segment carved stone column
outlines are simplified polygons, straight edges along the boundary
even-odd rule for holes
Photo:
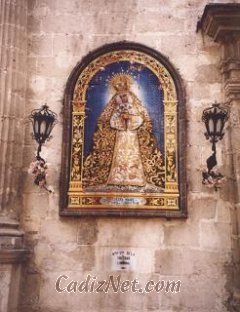
[[[240,132],[240,4],[233,4],[210,4],[206,6],[202,17],[198,25],[198,29],[201,29],[203,33],[211,37],[220,44],[221,50],[220,48],[221,56],[220,69],[223,79],[223,88],[226,100],[230,106],[230,126],[228,132],[229,132],[233,171],[233,192],[234,210],[232,214],[232,235],[233,257],[233,270],[232,283],[233,287],[232,292],[231,305],[232,311],[240,311],[240,138],[239,140]]]
[[[0,311],[4,312],[8,311],[16,311],[17,301],[17,285],[20,274],[20,263],[26,259],[26,251],[23,244],[23,232],[19,230],[19,225],[18,221],[21,204],[19,188],[21,184],[21,173],[24,132],[23,119],[25,112],[25,99],[27,63],[27,0],[0,0],[0,286]]]

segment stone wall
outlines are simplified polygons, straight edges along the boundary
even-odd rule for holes
[[[53,131],[53,138],[43,149],[43,154],[50,163],[48,181],[55,188],[55,193],[50,195],[34,186],[31,177],[27,175],[27,169],[34,156],[36,145],[31,139],[29,125],[26,126],[24,165],[25,177],[21,223],[25,232],[26,242],[32,253],[30,261],[25,265],[22,279],[20,311],[68,312],[127,311],[185,311],[205,312],[214,311],[228,311],[229,288],[231,284],[231,194],[231,185],[227,184],[223,190],[216,192],[203,186],[201,182],[201,171],[205,164],[206,159],[211,153],[211,147],[203,135],[204,129],[201,119],[202,110],[215,100],[222,101],[221,75],[218,66],[220,57],[218,44],[196,32],[196,24],[207,2],[202,0],[188,1],[131,0],[127,1],[99,0],[84,1],[80,0],[30,0],[28,10],[28,72],[27,113],[46,102],[59,116],[60,121]],[[136,41],[159,51],[166,56],[179,71],[185,85],[186,95],[186,115],[188,202],[189,216],[187,220],[144,219],[98,218],[60,218],[58,214],[59,192],[58,188],[61,163],[62,119],[61,115],[64,90],[67,79],[75,65],[90,51],[106,43],[116,42],[123,40]],[[120,273],[111,270],[111,254],[113,250],[123,248],[136,252],[136,267],[134,271],[121,273],[122,280],[138,278],[143,284],[147,279],[160,280],[181,280],[181,292],[172,294],[163,292],[146,294],[113,292],[96,294],[56,292],[55,283],[58,276],[64,274],[69,276],[69,280],[83,280],[90,274],[100,280],[106,279],[111,274],[116,276]],[[218,144],[218,160],[222,171],[231,178],[232,163],[226,136],[225,141]]]
[[[0,5],[0,286],[0,311],[15,311],[18,304],[18,296],[19,282],[21,267],[20,263],[24,260],[26,254],[23,243],[23,232],[18,229],[19,225],[18,221],[21,210],[21,204],[22,200],[21,195],[23,177],[22,176],[22,165],[24,138],[24,117],[25,113],[27,72],[27,4],[25,0],[11,1],[0,0]]]

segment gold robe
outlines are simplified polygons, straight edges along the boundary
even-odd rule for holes
[[[97,124],[97,128],[93,137],[93,150],[86,158],[84,162],[83,181],[83,187],[98,185],[118,185],[143,186],[147,183],[152,184],[158,187],[164,187],[164,168],[163,159],[153,134],[151,121],[147,111],[142,105],[134,93],[130,91],[127,91],[122,94],[116,93],[106,106],[99,118]],[[124,113],[128,113],[128,119],[123,118]]]

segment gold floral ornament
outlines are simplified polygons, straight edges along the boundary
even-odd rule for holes
[[[71,163],[72,161],[71,168],[71,174],[70,189],[71,191],[78,190],[82,190],[82,161],[83,157],[84,135],[84,130],[85,108],[85,102],[81,101],[81,93],[76,91],[74,98],[72,102],[73,107],[72,120],[72,152]]]
[[[73,101],[73,111],[76,112],[84,112],[85,108],[85,103],[83,102]]]
[[[79,112],[84,113],[85,111],[85,101],[82,101],[81,98],[81,93],[79,89],[75,92],[74,100],[72,101],[73,107],[73,112]]]

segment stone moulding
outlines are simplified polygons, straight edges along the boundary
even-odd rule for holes
[[[203,34],[213,38],[213,40],[219,43],[219,53],[221,53],[221,59],[219,68],[223,79],[223,88],[225,95],[225,99],[229,106],[230,110],[230,117],[229,136],[232,158],[232,165],[231,173],[234,172],[233,181],[238,181],[239,155],[240,146],[238,138],[239,136],[239,119],[240,89],[240,3],[207,4],[201,19],[198,23],[197,29],[202,31]],[[239,198],[240,190],[239,183],[234,183],[228,198],[235,203],[235,209],[231,212],[232,232],[232,241],[234,242],[232,252],[232,257],[233,261],[232,270],[228,277],[229,283],[226,285],[230,295],[228,302],[229,311],[240,311],[240,267],[239,263],[240,245],[239,235],[240,215],[238,211]],[[235,194],[234,198],[230,196],[231,192]]]
[[[205,6],[204,12],[202,16],[197,25],[197,31],[202,30],[204,34],[206,34],[211,37],[212,37],[214,41],[219,42],[225,40],[223,39],[229,40],[229,36],[231,32],[231,37],[235,35],[240,35],[240,4],[235,3],[219,4],[209,4]]]
[[[11,264],[22,263],[28,260],[29,259],[31,255],[30,252],[25,249],[19,249],[17,250],[6,250],[0,251],[0,264]]]
[[[186,200],[185,143],[185,98],[182,81],[177,72],[168,60],[158,52],[140,44],[129,42],[120,42],[106,45],[92,52],[83,59],[74,69],[68,80],[65,92],[64,107],[62,163],[60,186],[61,193],[60,206],[60,215],[88,216],[93,215],[112,216],[187,217]],[[138,79],[148,72],[158,81],[157,86],[161,95],[162,110],[161,117],[162,131],[160,135],[162,139],[163,159],[162,171],[156,167],[156,161],[161,153],[155,151],[156,155],[151,155],[151,129],[148,136],[145,129],[138,136],[139,142],[148,141],[148,146],[145,150],[149,158],[146,162],[145,175],[147,180],[147,172],[151,172],[153,183],[158,183],[162,179],[162,184],[152,184],[158,191],[153,190],[139,191],[130,187],[116,186],[109,191],[109,184],[102,184],[103,176],[106,172],[105,168],[98,161],[107,165],[108,159],[98,158],[94,152],[95,146],[99,146],[106,140],[105,145],[111,146],[106,137],[101,137],[106,125],[101,126],[101,116],[109,116],[109,110],[115,107],[112,100],[98,112],[96,127],[92,147],[93,151],[90,159],[85,151],[88,138],[86,134],[88,128],[86,118],[92,123],[89,111],[93,111],[96,106],[88,106],[91,89],[98,88],[104,84],[110,88],[111,82],[115,74],[115,80],[127,79],[126,76],[132,76]],[[145,109],[140,107],[141,102],[129,88],[129,92],[138,104],[134,104],[141,111],[147,125],[151,123]],[[98,179],[102,183],[96,184],[97,179],[92,172],[101,172]],[[109,127],[106,133],[114,139],[114,135]],[[92,163],[99,165],[101,170],[95,170]],[[143,153],[141,159],[145,165]],[[118,71],[113,75],[113,69]],[[134,70],[139,77],[134,76]],[[96,138],[97,130],[100,136]],[[146,126],[149,130],[153,126]],[[154,178],[157,169],[158,175]],[[93,83],[96,76],[98,80]],[[114,99],[117,93],[111,97]]]
[[[28,258],[30,254],[29,250],[25,248],[24,243],[24,233],[23,231],[19,229],[19,225],[18,222],[11,220],[4,220],[0,219],[0,264],[13,264],[25,262]]]

